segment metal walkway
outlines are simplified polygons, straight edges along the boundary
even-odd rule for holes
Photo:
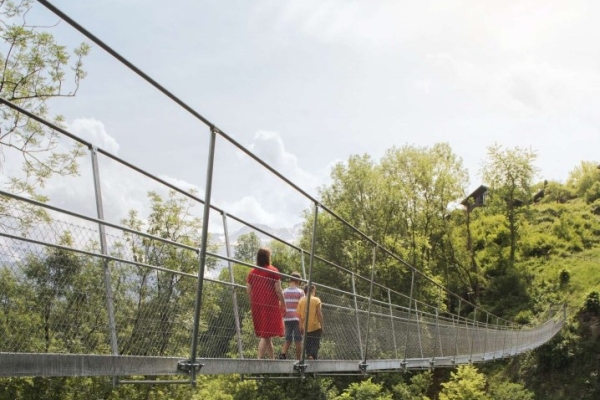
[[[565,319],[564,308],[550,309],[535,326],[520,326],[502,319],[455,295],[361,232],[275,170],[46,1],[40,2],[182,107],[209,128],[205,194],[203,199],[155,176],[2,98],[0,103],[89,148],[92,170],[89,179],[95,198],[96,216],[86,215],[0,190],[7,211],[0,218],[0,376],[142,376],[182,375],[193,382],[197,374],[285,375],[361,373],[451,366],[489,361],[514,356],[540,346],[552,338],[561,328]],[[234,269],[242,267],[246,274],[252,266],[232,257],[232,245],[226,240],[223,252],[213,249],[209,234],[209,222],[219,220],[227,239],[230,223],[243,224],[280,242],[295,255],[297,265],[302,265],[305,281],[316,285],[326,323],[319,360],[257,360],[248,299],[243,285],[235,282]],[[227,141],[313,205],[312,247],[304,249],[283,240],[211,204],[216,139]],[[173,198],[202,208],[201,232],[191,230],[177,237],[158,232],[147,232],[134,223],[112,223],[103,218],[107,187],[102,185],[100,166],[111,162],[174,193]],[[372,253],[371,277],[365,277],[319,255],[314,246],[321,214],[348,230]],[[374,273],[383,259],[404,271],[408,291],[395,290],[396,282],[378,282]],[[335,288],[313,279],[314,271],[334,270],[341,284]],[[217,279],[208,269],[222,269]],[[274,344],[280,350],[281,339]]]

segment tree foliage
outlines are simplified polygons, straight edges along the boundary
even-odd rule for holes
[[[485,392],[485,387],[486,381],[485,376],[481,373],[472,365],[460,365],[456,371],[451,373],[450,380],[442,384],[442,389],[439,396],[439,400],[486,400],[490,399]]]
[[[57,43],[47,27],[31,25],[28,21],[28,15],[34,4],[33,0],[14,1],[2,0],[0,4],[0,36],[2,40],[0,47],[0,96],[43,118],[50,117],[49,100],[59,97],[72,97],[76,95],[81,81],[86,74],[83,68],[83,59],[91,48],[85,43],[80,45],[71,52],[64,46]],[[7,107],[1,107],[0,112],[1,117],[0,130],[0,145],[8,149],[13,149],[20,153],[23,159],[23,168],[24,178],[12,177],[13,189],[33,195],[36,191],[36,187],[43,186],[46,180],[54,174],[69,175],[77,173],[77,157],[82,156],[82,149],[76,146],[70,150],[58,151],[58,141],[57,133]],[[53,121],[60,126],[64,118],[60,116],[54,116]],[[69,60],[74,56],[74,61]]]
[[[533,179],[537,176],[537,168],[533,165],[537,155],[533,150],[517,147],[510,149],[505,149],[496,143],[488,148],[488,158],[481,171],[483,179],[490,187],[490,206],[498,208],[504,214],[509,232],[510,247],[509,260],[509,266],[514,266],[519,232],[519,218],[526,209],[526,205],[530,203],[532,196]]]

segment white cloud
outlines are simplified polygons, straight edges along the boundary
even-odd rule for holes
[[[251,223],[257,223],[266,224],[274,228],[290,227],[299,222],[303,211],[310,206],[310,201],[290,186],[274,175],[265,171],[265,169],[243,153],[238,151],[237,156],[235,181],[228,177],[229,186],[235,187],[235,192],[230,194],[227,198],[215,199],[215,204],[232,214]],[[325,182],[328,171],[320,171],[312,173],[301,167],[295,154],[287,150],[282,136],[277,132],[261,130],[255,133],[252,142],[246,147],[268,165],[299,187],[303,191],[313,197],[317,197],[317,188]]]
[[[252,143],[248,146],[249,150],[293,182],[301,188],[309,193],[314,193],[315,186],[315,182],[318,182],[318,178],[298,166],[298,159],[296,155],[286,150],[282,137],[278,132],[268,131],[261,130],[255,133]]]
[[[94,145],[115,155],[117,155],[119,151],[119,145],[114,137],[107,133],[106,129],[103,123],[93,118],[77,118],[68,125],[68,130],[73,133],[90,142]]]

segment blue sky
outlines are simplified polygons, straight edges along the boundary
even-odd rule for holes
[[[488,146],[496,142],[508,146],[530,147],[537,151],[541,179],[565,180],[570,172],[581,160],[600,161],[600,49],[599,2],[578,0],[480,1],[473,0],[433,1],[270,1],[260,0],[237,2],[182,0],[176,2],[125,0],[82,2],[55,0],[54,4],[228,133],[312,194],[327,181],[332,164],[366,152],[378,160],[389,147],[407,144],[426,146],[448,141],[470,172],[470,190],[479,185],[478,172]],[[76,99],[55,101],[53,110],[64,114],[73,130],[149,171],[186,187],[204,188],[207,130],[97,47],[85,61],[88,74]],[[298,221],[307,203],[269,181],[227,145],[218,142],[217,173],[220,178],[213,195],[216,204],[253,221],[284,227]],[[135,207],[131,183],[118,171],[107,166],[103,179],[113,179],[115,210]],[[54,31],[58,40],[72,45],[84,39],[63,22]],[[82,195],[65,179],[47,187],[57,197],[69,186],[70,202]],[[41,7],[35,18],[52,21],[53,17]]]

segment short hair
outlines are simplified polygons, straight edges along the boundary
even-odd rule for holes
[[[291,276],[290,280],[293,281],[297,282],[301,282],[302,278],[301,274],[298,272],[293,272],[289,275]]]
[[[270,264],[271,252],[269,249],[265,248],[260,248],[257,253],[256,260],[256,264],[259,266],[264,267],[269,265]]]
[[[309,290],[309,285],[306,285],[304,288],[305,295],[306,294],[308,294]],[[315,290],[316,290],[316,286],[313,284],[311,284],[310,287],[310,291]]]

